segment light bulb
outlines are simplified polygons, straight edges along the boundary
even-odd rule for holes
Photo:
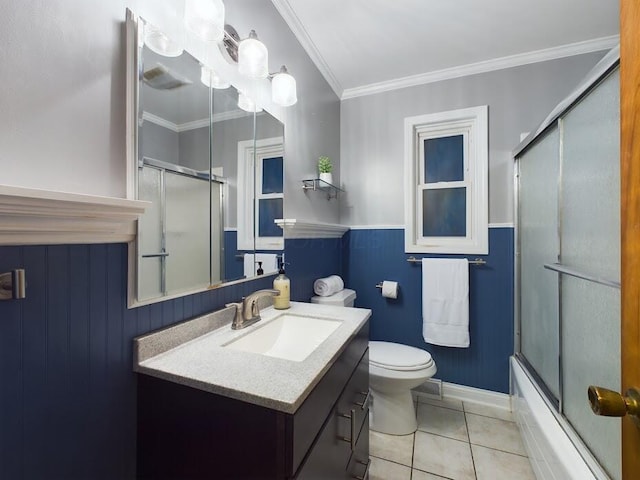
[[[216,89],[225,89],[230,87],[230,83],[222,79],[216,72],[209,68],[205,66],[201,66],[201,81],[205,86]]]
[[[258,40],[256,33],[253,29],[249,34],[249,38],[243,40],[239,43],[238,52],[238,66],[240,74],[253,78],[266,78],[268,75],[268,52],[266,46]]]
[[[168,57],[175,57],[180,56],[183,52],[183,47],[176,42],[172,40],[163,32],[161,30],[150,24],[146,23],[144,26],[144,44],[154,52],[160,55]]]
[[[243,110],[251,113],[256,112],[256,113],[262,111],[262,108],[256,105],[254,101],[243,93],[238,91],[238,107]]]
[[[296,81],[294,77],[289,74],[285,66],[282,66],[280,72],[273,76],[272,83],[272,101],[277,104],[284,107],[292,106],[297,102]]]
[[[185,5],[185,21],[187,28],[204,41],[217,43],[223,39],[224,35],[224,29],[225,7],[222,0],[186,0]]]

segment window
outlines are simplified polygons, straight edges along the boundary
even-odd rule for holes
[[[474,254],[488,254],[488,123],[487,106],[472,108],[405,118],[405,253]]]
[[[266,138],[255,142],[255,170],[254,166],[254,146],[252,140],[238,142],[238,250],[253,250],[255,236],[255,250],[282,250],[284,246],[283,230],[274,223],[275,219],[283,219],[283,201],[284,197],[283,188],[283,163],[284,149],[282,137]]]

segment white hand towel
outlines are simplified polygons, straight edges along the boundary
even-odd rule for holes
[[[277,254],[257,253],[255,261],[258,262],[262,262],[262,269],[264,270],[264,274],[268,274],[278,272],[278,267]],[[256,272],[259,265],[256,263]]]
[[[344,283],[341,277],[337,275],[333,275],[323,278],[317,279],[314,283],[314,291],[316,295],[321,296],[329,296],[339,292],[344,289]]]
[[[422,258],[422,289],[423,337],[427,343],[444,346],[467,348],[470,342],[469,333],[468,259],[432,259]]]
[[[262,262],[262,268],[265,274],[273,273],[278,271],[277,264],[277,254],[270,254],[260,253],[254,254],[246,253],[244,256],[244,276],[248,278],[256,276],[259,267],[258,262]]]
[[[243,261],[244,268],[243,272],[245,277],[248,278],[255,276],[256,269],[255,262],[255,255],[252,253],[245,253]]]

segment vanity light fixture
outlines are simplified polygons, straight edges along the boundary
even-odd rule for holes
[[[239,42],[238,49],[238,65],[239,73],[251,78],[267,78],[269,74],[268,69],[268,51],[266,47],[258,38],[255,30],[251,30],[249,37]]]
[[[231,86],[230,82],[224,80],[213,70],[203,65],[201,68],[201,82],[207,87],[218,89],[225,89]]]
[[[242,92],[240,90],[238,93],[238,107],[246,112],[255,113],[261,112],[263,109],[256,104],[252,99]]]
[[[254,65],[261,62],[256,57],[263,58],[265,63],[259,67],[260,73],[259,78],[268,78],[272,80],[272,101],[283,107],[293,106],[297,101],[296,82],[294,77],[288,73],[286,66],[282,66],[278,73],[268,73],[268,55],[266,47],[257,38],[255,31],[251,31],[249,38],[241,41],[237,32],[231,25],[227,24],[225,28],[224,42],[220,44],[220,48],[228,62],[239,65],[239,73],[255,78],[258,68]]]
[[[278,73],[274,74],[272,77],[272,101],[277,104],[286,107],[294,105],[297,101],[296,81],[294,77],[288,73],[286,66],[283,65]]]
[[[224,39],[224,29],[225,7],[222,0],[185,0],[185,23],[188,29],[190,30],[200,38],[206,42],[210,42],[217,43]]]
[[[174,41],[158,28],[148,23],[145,23],[144,28],[144,44],[153,52],[166,57],[175,57],[180,56],[183,52],[183,47]]]

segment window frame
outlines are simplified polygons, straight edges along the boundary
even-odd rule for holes
[[[488,105],[410,117],[404,119],[405,141],[405,253],[463,254],[488,254]],[[442,236],[423,236],[422,196],[424,191],[446,188],[466,188],[466,237]],[[426,182],[424,159],[424,141],[428,139],[448,137],[463,135],[463,169],[464,177],[462,181]]]
[[[237,250],[282,250],[284,246],[284,237],[259,237],[259,199],[282,198],[284,203],[284,193],[262,195],[261,181],[262,177],[262,160],[267,158],[282,157],[284,170],[284,138],[280,136],[256,140],[254,146],[254,140],[238,141],[238,179],[237,202]],[[254,187],[259,185],[259,190]]]

